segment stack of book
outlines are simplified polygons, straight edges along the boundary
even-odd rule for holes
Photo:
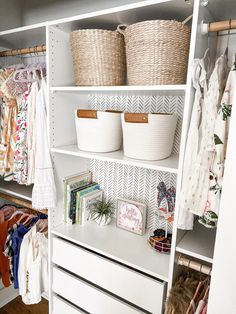
[[[92,181],[92,173],[88,171],[82,173],[64,178],[63,182],[64,184],[64,217],[65,223],[79,224],[83,225],[87,221],[89,220],[89,208],[98,201],[102,201],[102,192],[98,183]]]

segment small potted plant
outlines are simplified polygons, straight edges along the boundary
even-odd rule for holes
[[[90,209],[90,218],[95,221],[98,225],[103,226],[108,224],[112,221],[111,220],[113,213],[114,207],[112,203],[113,202],[103,200],[95,203]]]

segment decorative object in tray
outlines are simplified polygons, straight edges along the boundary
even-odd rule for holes
[[[186,78],[190,40],[190,28],[184,25],[189,19],[188,17],[183,23],[172,20],[152,20],[135,23],[129,26],[125,25],[118,26],[118,31],[125,36],[127,67],[128,85],[148,85],[171,84],[183,84],[186,82]]]
[[[91,220],[94,220],[98,225],[103,226],[108,225],[111,221],[112,217],[114,213],[114,207],[112,203],[113,202],[102,200],[100,201],[98,201],[95,203],[89,208],[90,214],[89,216]]]
[[[77,135],[78,148],[85,151],[100,152],[108,152],[115,151],[120,149],[122,144],[122,137],[121,116],[121,112],[117,111],[113,111],[79,110],[79,109],[75,111],[75,119]]]
[[[81,86],[103,86],[122,85],[125,83],[126,71],[126,65],[125,48],[124,37],[117,31],[98,29],[80,29],[82,30],[73,31],[70,35],[70,40],[75,76],[75,84]]]
[[[146,205],[141,203],[136,202],[129,200],[122,199],[118,199],[117,204],[117,227],[127,230],[137,234],[142,235],[145,233],[146,223]]]
[[[173,222],[174,217],[175,201],[176,195],[176,191],[175,187],[171,186],[168,190],[164,182],[160,182],[157,187],[157,213],[159,217],[161,216],[165,218],[168,223],[169,221],[169,223]]]
[[[65,223],[71,224],[84,224],[87,219],[88,215],[88,210],[87,206],[88,202],[92,203],[101,199],[102,197],[102,191],[97,183],[92,181],[92,173],[88,171],[82,173],[64,178],[63,182],[64,184],[64,219]]]
[[[171,248],[171,244],[172,234],[166,232],[165,230],[158,228],[153,231],[150,234],[148,241],[152,248],[161,253],[170,253]]]
[[[177,123],[177,116],[172,114],[164,113],[156,113],[152,114],[142,113],[125,113],[121,114],[122,120],[124,154],[128,157],[137,159],[150,160],[159,160],[164,159],[170,156],[172,151],[174,139],[175,132]]]
[[[157,187],[157,211],[156,215],[157,217],[157,224],[165,225],[165,229],[161,228],[157,228],[150,232],[148,242],[151,246],[153,248],[157,251],[163,253],[170,253],[171,247],[172,234],[168,231],[168,227],[173,223],[176,193],[176,189],[172,185],[168,190],[164,182],[160,182]]]

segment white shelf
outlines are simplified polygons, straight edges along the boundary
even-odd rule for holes
[[[1,181],[0,186],[0,192],[7,194],[11,196],[17,197],[22,199],[31,201],[32,199],[32,190],[33,186],[29,186],[17,184],[16,182],[9,181]]]
[[[113,27],[119,24],[131,24],[142,20],[159,19],[157,18],[166,19],[166,18],[173,19],[177,19],[182,20],[192,13],[193,6],[191,1],[189,4],[181,0],[146,0],[111,8],[88,13],[77,15],[67,18],[55,20],[49,23],[49,25],[54,25],[69,31],[73,30],[79,27],[86,27],[90,28],[93,27],[97,27],[101,28],[102,25],[107,27],[109,26]]]
[[[198,223],[195,223],[194,230],[192,231],[187,231],[176,247],[176,251],[180,253],[186,254],[193,257],[201,260],[207,262],[212,263],[213,261],[214,248],[215,240],[216,230],[208,229]]]
[[[67,146],[63,146],[51,149],[52,152],[57,153],[73,156],[77,156],[80,157],[100,160],[114,162],[134,166],[150,169],[167,172],[174,173],[178,173],[178,159],[179,159],[178,155],[173,155],[168,158],[162,160],[156,161],[149,161],[133,159],[124,156],[124,154],[121,150],[108,153],[99,153],[87,152],[79,150],[76,145],[71,145]]]
[[[136,93],[141,91],[142,92],[148,92],[152,94],[154,93],[158,94],[171,95],[184,95],[186,87],[186,85],[147,85],[145,86],[82,86],[60,86],[52,87],[50,88],[51,92],[63,92],[67,93],[69,92],[73,93],[90,92],[128,92],[128,93],[132,92]]]
[[[28,46],[26,45],[32,46],[40,44],[45,44],[46,42],[46,27],[47,23],[46,22],[44,23],[40,23],[7,30],[0,32],[0,46],[4,47],[7,49],[14,49],[24,48]]]
[[[69,226],[62,225],[56,228],[52,232],[53,234],[66,239],[74,243],[94,251],[105,256],[127,265],[133,268],[155,277],[164,281],[168,281],[169,255],[156,252],[147,244],[147,235],[141,236],[123,230],[116,227],[114,223],[104,227],[100,227],[94,222],[90,222],[84,226],[77,225]]]

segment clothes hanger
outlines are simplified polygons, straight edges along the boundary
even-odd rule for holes
[[[46,219],[41,219],[39,220],[38,220],[36,224],[36,228],[37,232],[39,232],[43,233],[43,232],[45,229],[46,227],[48,230],[48,220]]]
[[[17,222],[15,223],[19,224],[20,224],[20,223],[25,217],[29,217],[30,214],[26,213],[25,213],[22,215],[21,216]]]
[[[18,210],[14,212],[9,219],[9,221],[13,219],[15,216],[20,214],[21,215],[26,214],[22,211]]]
[[[24,227],[25,226],[29,225],[29,224],[32,220],[33,218],[37,218],[37,216],[33,214],[29,214],[27,219],[23,222]]]

